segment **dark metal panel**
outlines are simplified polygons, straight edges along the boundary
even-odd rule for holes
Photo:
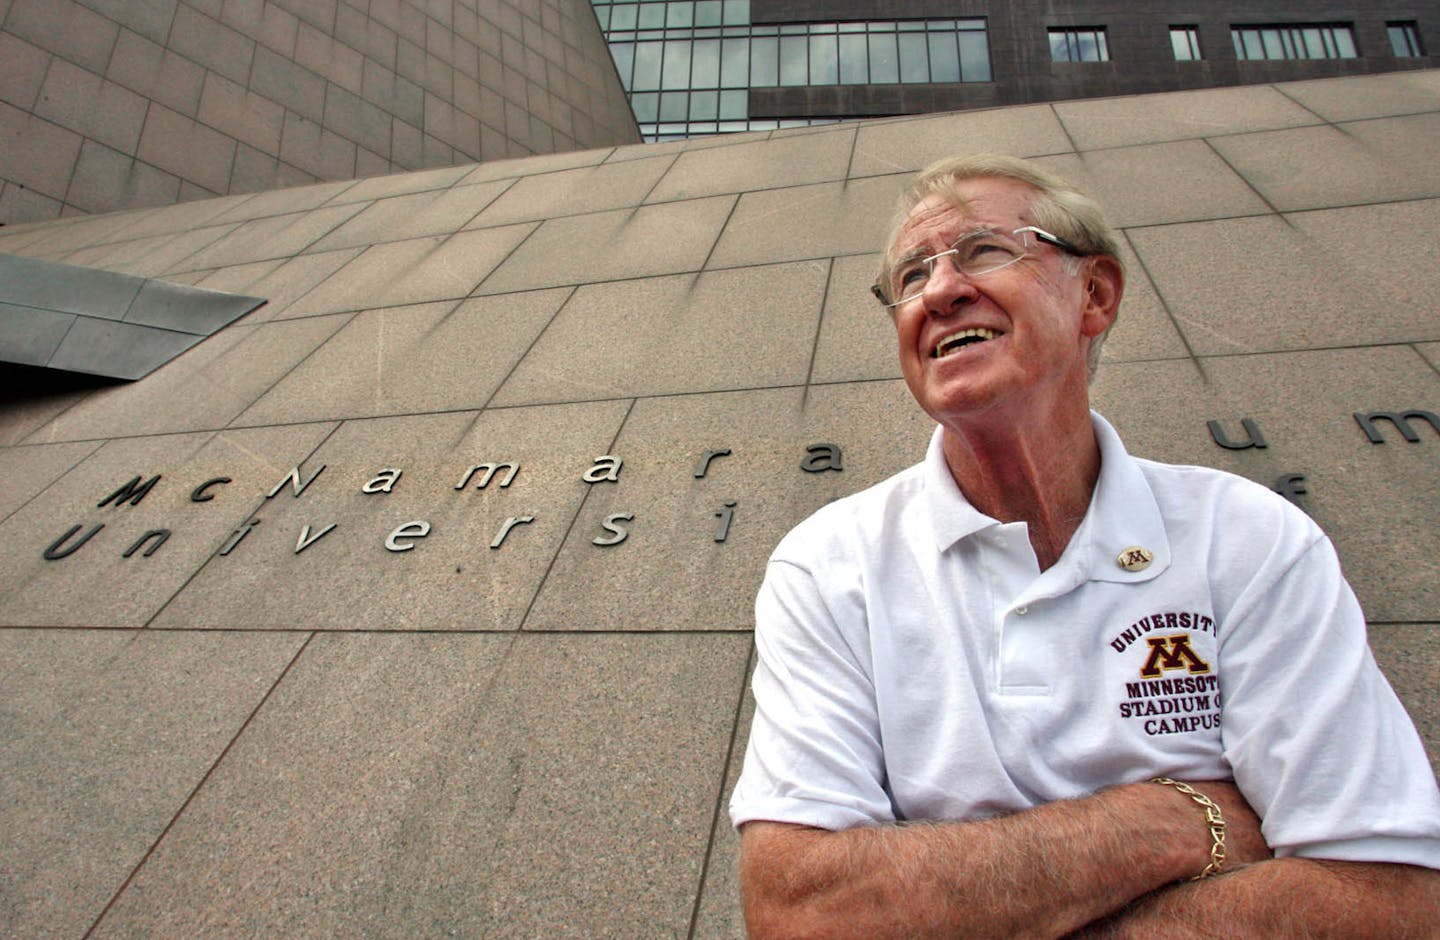
[[[150,279],[146,281],[124,318],[125,322],[208,336],[264,303],[263,299],[222,293]]]
[[[140,378],[215,332],[264,304],[266,300],[0,253],[0,362],[131,380]]]
[[[76,315],[4,303],[0,303],[0,362],[40,366],[47,364],[76,320]]]
[[[110,320],[79,317],[48,364],[50,368],[131,380],[139,379],[202,340],[202,336],[134,325]]]
[[[41,309],[46,309],[117,320],[122,319],[142,285],[144,279],[117,273],[10,255],[0,255],[0,301]]]

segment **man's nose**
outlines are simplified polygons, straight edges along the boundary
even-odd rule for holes
[[[973,280],[961,271],[954,254],[936,259],[922,293],[922,299],[926,312],[938,315],[944,315],[973,301],[978,295],[978,290]]]

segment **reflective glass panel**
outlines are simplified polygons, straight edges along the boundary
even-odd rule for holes
[[[633,43],[615,43],[610,46],[610,51],[623,87],[627,91],[631,90],[631,73],[633,65],[635,48]]]
[[[721,25],[723,9],[721,0],[699,0],[695,3],[694,22],[695,27],[716,27]]]
[[[658,113],[659,94],[651,92],[637,93],[631,96],[632,109],[638,122],[652,122],[657,119]]]
[[[732,39],[722,39],[721,54],[721,87],[744,87],[748,84],[750,39]]]
[[[723,0],[723,20],[725,25],[736,24],[748,24],[750,19],[749,8],[749,0]]]
[[[748,92],[741,90],[728,90],[720,92],[720,119],[725,120],[742,120],[748,117]]]
[[[785,86],[802,86],[807,83],[809,72],[807,58],[808,42],[806,36],[782,36],[780,42],[780,85]]]
[[[715,91],[693,91],[690,96],[690,120],[713,121],[718,118],[718,101],[719,93]]]
[[[844,84],[864,84],[869,82],[868,67],[868,50],[867,37],[862,34],[844,34],[839,37],[839,83]]]
[[[632,86],[635,90],[644,91],[659,89],[663,44],[658,42],[642,42],[635,45],[634,69]]]
[[[692,0],[680,0],[680,2],[671,2],[667,4],[667,11],[665,24],[667,28],[689,28],[693,25],[694,15],[694,5]]]
[[[715,39],[697,40],[693,43],[691,88],[715,88],[719,86],[720,52],[720,40]]]
[[[987,34],[983,31],[963,31],[958,34],[961,68],[961,80],[967,82],[988,82],[992,78],[988,49]]]
[[[813,35],[809,37],[809,85],[832,85],[838,83],[838,60],[836,48],[836,35]]]
[[[661,93],[659,121],[685,121],[687,116],[689,93],[682,91],[666,92]]]
[[[778,40],[774,37],[755,37],[750,40],[750,85],[758,87],[778,86]]]
[[[872,33],[868,36],[869,54],[869,63],[872,81],[876,83],[899,83],[899,74],[895,35],[891,33]]]
[[[1331,30],[1339,58],[1355,58],[1359,56],[1354,42],[1353,33],[1348,27],[1337,27]]]
[[[687,41],[666,41],[664,45],[664,70],[661,87],[665,89],[688,88],[690,77],[691,42]]]
[[[897,37],[900,68],[900,79],[902,83],[924,83],[929,81],[929,70],[926,38],[924,34],[910,33],[900,33]]]
[[[665,4],[659,3],[640,4],[638,16],[638,29],[658,29],[663,28],[665,22],[666,10]]]
[[[611,12],[610,29],[618,31],[631,30],[636,28],[638,8],[635,4],[625,4],[612,7]]]
[[[929,33],[930,81],[938,83],[951,83],[960,81],[959,59],[954,33]]]

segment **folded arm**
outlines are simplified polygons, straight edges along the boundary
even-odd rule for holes
[[[1059,937],[1111,915],[1140,898],[1200,871],[1209,860],[1211,836],[1195,806],[1171,788],[1142,783],[1108,789],[1086,798],[1052,803],[1009,816],[975,822],[863,827],[834,832],[779,823],[751,822],[742,828],[742,886],[747,924],[753,937]],[[1212,782],[1199,785],[1223,807],[1230,826],[1228,867],[1248,864],[1269,857],[1254,815],[1232,784]]]
[[[1123,940],[1127,938],[1211,938],[1219,936],[1263,936],[1279,940],[1323,938],[1382,938],[1396,940],[1432,938],[1440,928],[1440,871],[1407,865],[1286,858],[1272,860],[1201,882],[1174,885],[1145,896],[1116,915],[1093,924],[1072,936],[1089,940]]]

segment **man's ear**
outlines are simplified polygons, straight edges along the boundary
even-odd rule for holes
[[[1120,263],[1109,255],[1096,255],[1087,259],[1086,284],[1087,293],[1082,313],[1082,334],[1093,338],[1105,332],[1115,320],[1124,290],[1124,276]]]

